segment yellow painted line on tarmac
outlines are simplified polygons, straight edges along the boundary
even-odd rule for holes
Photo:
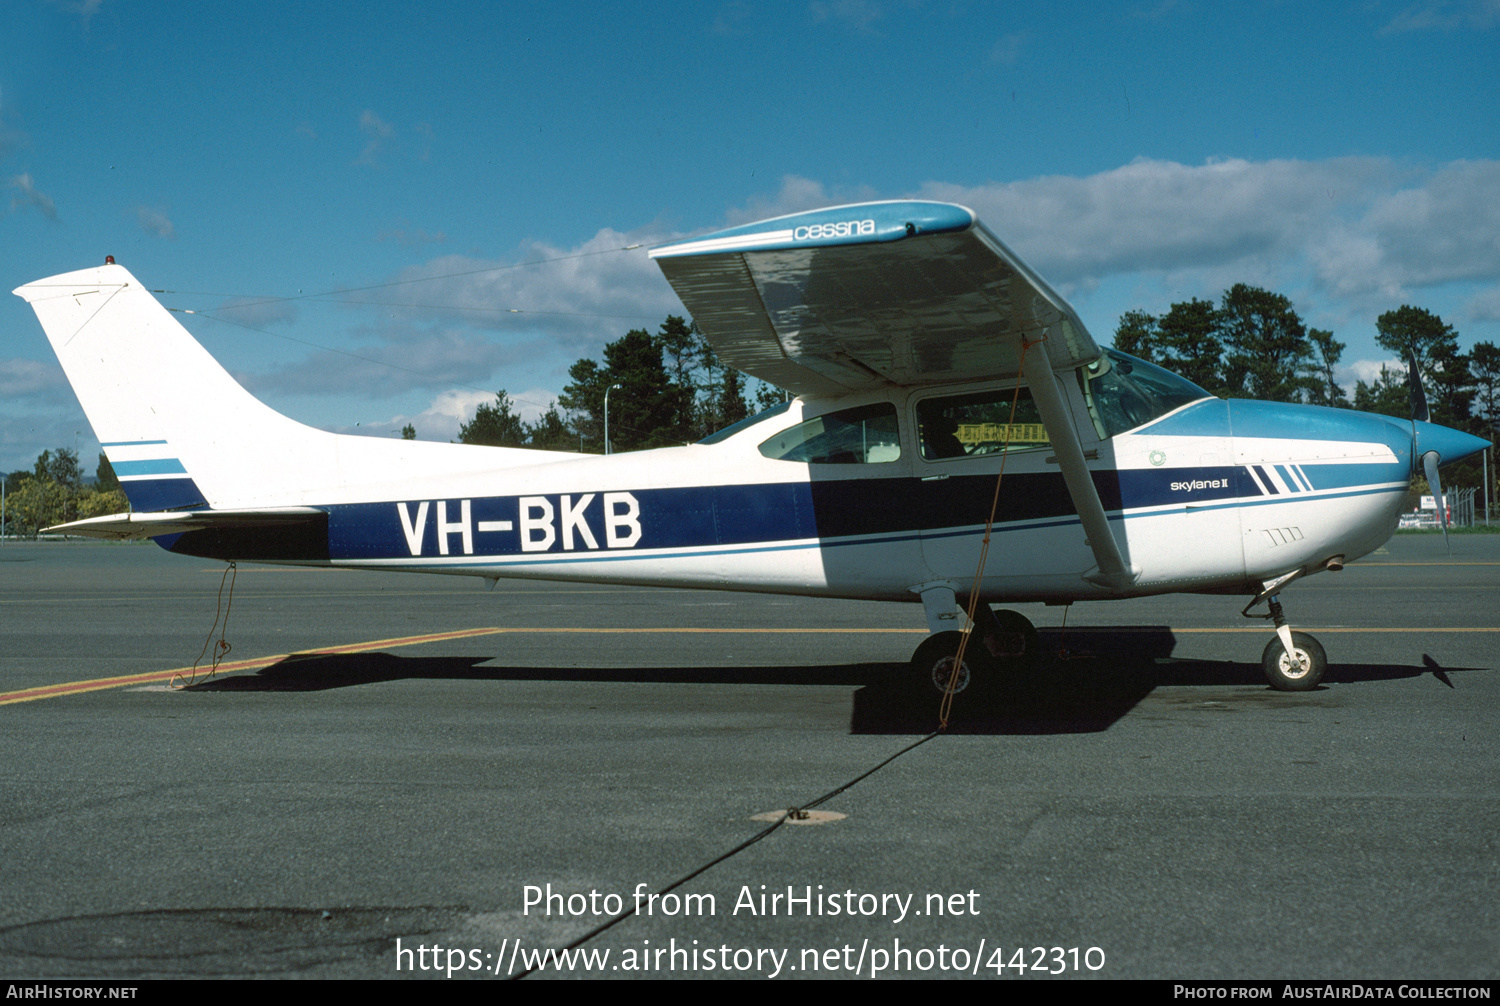
[[[792,636],[808,633],[837,634],[842,633],[846,636],[867,636],[885,633],[916,633],[927,634],[926,628],[723,628],[693,627],[682,628],[496,628],[496,633],[597,633],[603,636],[621,636],[628,633],[701,633],[707,635],[717,633],[764,633],[769,634],[782,633]]]
[[[300,599],[370,597],[382,597],[387,598],[451,596],[463,595],[482,599],[483,595],[474,590],[455,590],[394,591],[390,590],[329,591],[237,592],[235,596],[240,599],[272,599],[295,598]],[[119,594],[99,595],[58,594],[50,597],[9,599],[0,598],[0,605],[20,605],[71,604],[84,601],[125,601],[129,602],[187,600],[202,598],[197,592],[153,594],[133,594],[126,598]],[[494,595],[517,595],[619,593],[619,589],[579,590],[512,590],[498,589],[490,593]],[[641,588],[639,592],[680,592],[672,588]]]
[[[337,646],[221,663],[215,673],[257,669],[291,658],[357,653],[374,649],[391,648],[499,633],[507,630],[496,628],[479,628],[415,636],[401,637]],[[166,670],[65,683],[0,693],[0,706],[93,691],[166,681],[195,673],[192,666]],[[200,666],[197,670],[198,675],[206,675],[208,668]]]
[[[875,628],[865,627],[831,628],[626,627],[622,628],[576,627],[483,627],[454,631],[388,638],[220,663],[215,674],[260,669],[285,660],[358,653],[491,635],[518,634],[623,635],[649,634],[714,635],[751,634],[820,635],[855,634],[926,635],[926,628]],[[0,693],[0,706],[101,690],[162,682],[193,674],[193,667],[180,668],[63,683]],[[1369,628],[1308,626],[1307,631],[1329,633],[1500,633],[1500,627],[1375,627]],[[1267,627],[1201,628],[1168,627],[1175,634],[1266,634]],[[1081,626],[1091,631],[1152,632],[1135,626]],[[204,675],[207,669],[199,666],[198,675]],[[1056,627],[1041,626],[1051,631]]]
[[[284,660],[357,653],[489,635],[535,633],[599,634],[688,633],[701,634],[728,633],[849,634],[891,633],[925,633],[926,629],[814,628],[660,628],[485,627],[403,637],[396,637],[221,663],[214,674],[260,669]],[[168,681],[176,677],[193,675],[192,666],[165,670],[63,683],[0,693],[0,706],[95,691]],[[199,676],[205,676],[208,668],[201,666],[196,670]]]

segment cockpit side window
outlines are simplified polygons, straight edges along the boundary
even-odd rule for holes
[[[1102,437],[1108,438],[1141,426],[1186,404],[1213,396],[1185,379],[1162,368],[1111,349],[1107,349],[1100,359],[1079,371],[1089,409]]]
[[[927,398],[917,403],[918,433],[923,458],[930,462],[1049,446],[1049,437],[1028,389],[1001,388],[967,395]],[[1013,396],[1016,404],[1014,422],[1010,422]]]
[[[809,419],[777,434],[762,443],[759,448],[761,454],[771,459],[824,464],[859,464],[892,462],[900,459],[901,451],[896,409],[891,403],[881,402],[826,414]]]

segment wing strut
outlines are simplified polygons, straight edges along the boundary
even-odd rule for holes
[[[1027,353],[1024,358],[1025,378],[1045,426],[1074,506],[1080,518],[1099,570],[1085,578],[1118,591],[1134,581],[1140,571],[1127,566],[1111,529],[1098,492],[1086,463],[1078,434],[1071,413],[1059,388],[1044,342],[1040,352]]]

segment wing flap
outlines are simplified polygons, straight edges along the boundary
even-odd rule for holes
[[[741,254],[729,253],[659,260],[659,264],[701,331],[707,335],[719,356],[733,367],[779,386],[805,394],[840,394],[848,389],[791,359],[776,336],[757,287]]]

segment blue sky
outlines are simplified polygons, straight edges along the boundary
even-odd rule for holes
[[[474,405],[504,387],[534,415],[567,383],[567,366],[633,327],[651,328],[682,308],[643,250],[619,250],[822,204],[910,196],[961,201],[1071,300],[1097,338],[1107,342],[1122,311],[1217,295],[1235,281],[1264,285],[1290,296],[1305,319],[1347,343],[1345,384],[1379,369],[1373,319],[1406,302],[1437,311],[1470,343],[1500,340],[1500,0],[1019,4],[856,0],[780,3],[583,4],[277,3],[185,5],[129,0],[15,0],[0,45],[0,287],[117,258],[171,307],[198,311],[184,322],[246,386],[287,415],[323,428],[390,435],[411,421],[423,439],[451,439]],[[29,309],[17,297],[0,297],[0,470],[29,466],[42,448],[77,444],[90,469],[98,446]]]

